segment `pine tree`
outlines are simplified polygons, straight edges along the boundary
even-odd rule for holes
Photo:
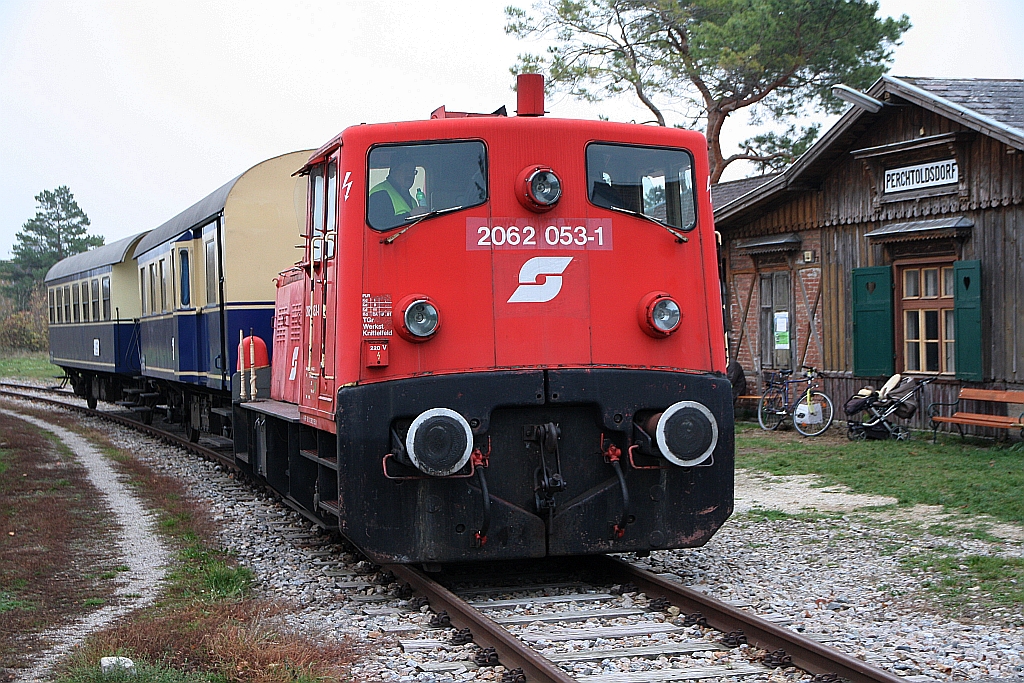
[[[32,292],[41,286],[47,271],[57,262],[67,257],[104,244],[104,237],[86,234],[91,221],[75,200],[68,186],[61,186],[52,191],[45,190],[35,197],[38,205],[35,217],[25,222],[22,229],[16,236],[16,242],[12,249],[13,259],[0,263],[0,279],[4,280],[3,289],[13,299],[16,310],[26,310],[30,303]]]

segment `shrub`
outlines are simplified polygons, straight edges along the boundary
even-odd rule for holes
[[[21,311],[10,315],[0,322],[0,348],[16,350],[37,351],[47,351],[48,343],[45,324],[40,322],[30,311]]]

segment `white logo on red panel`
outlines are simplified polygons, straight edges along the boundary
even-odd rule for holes
[[[562,274],[573,259],[572,257],[536,257],[528,260],[522,267],[519,274],[519,286],[508,300],[508,303],[541,303],[550,301],[558,295],[562,286]],[[544,282],[538,282],[539,278],[544,278]]]

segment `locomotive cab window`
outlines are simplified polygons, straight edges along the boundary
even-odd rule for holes
[[[384,231],[405,225],[419,217],[481,205],[488,197],[486,148],[480,141],[450,142],[379,146],[370,150],[367,207],[367,222],[373,230]]]
[[[639,214],[681,230],[692,230],[696,224],[696,208],[693,160],[689,152],[679,149],[644,147],[610,144],[593,143],[588,145],[586,153],[588,195],[591,202],[597,206]]]

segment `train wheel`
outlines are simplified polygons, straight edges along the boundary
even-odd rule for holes
[[[191,422],[187,422],[185,425],[185,429],[186,435],[188,439],[191,443],[198,443],[201,433],[199,429],[192,426]]]
[[[94,395],[90,394],[86,397],[87,403],[87,407],[91,410],[95,410],[97,406],[97,399]]]
[[[774,388],[769,390],[759,399],[758,406],[758,420],[762,429],[770,431],[778,429],[786,413],[786,405],[785,396],[781,389]]]

